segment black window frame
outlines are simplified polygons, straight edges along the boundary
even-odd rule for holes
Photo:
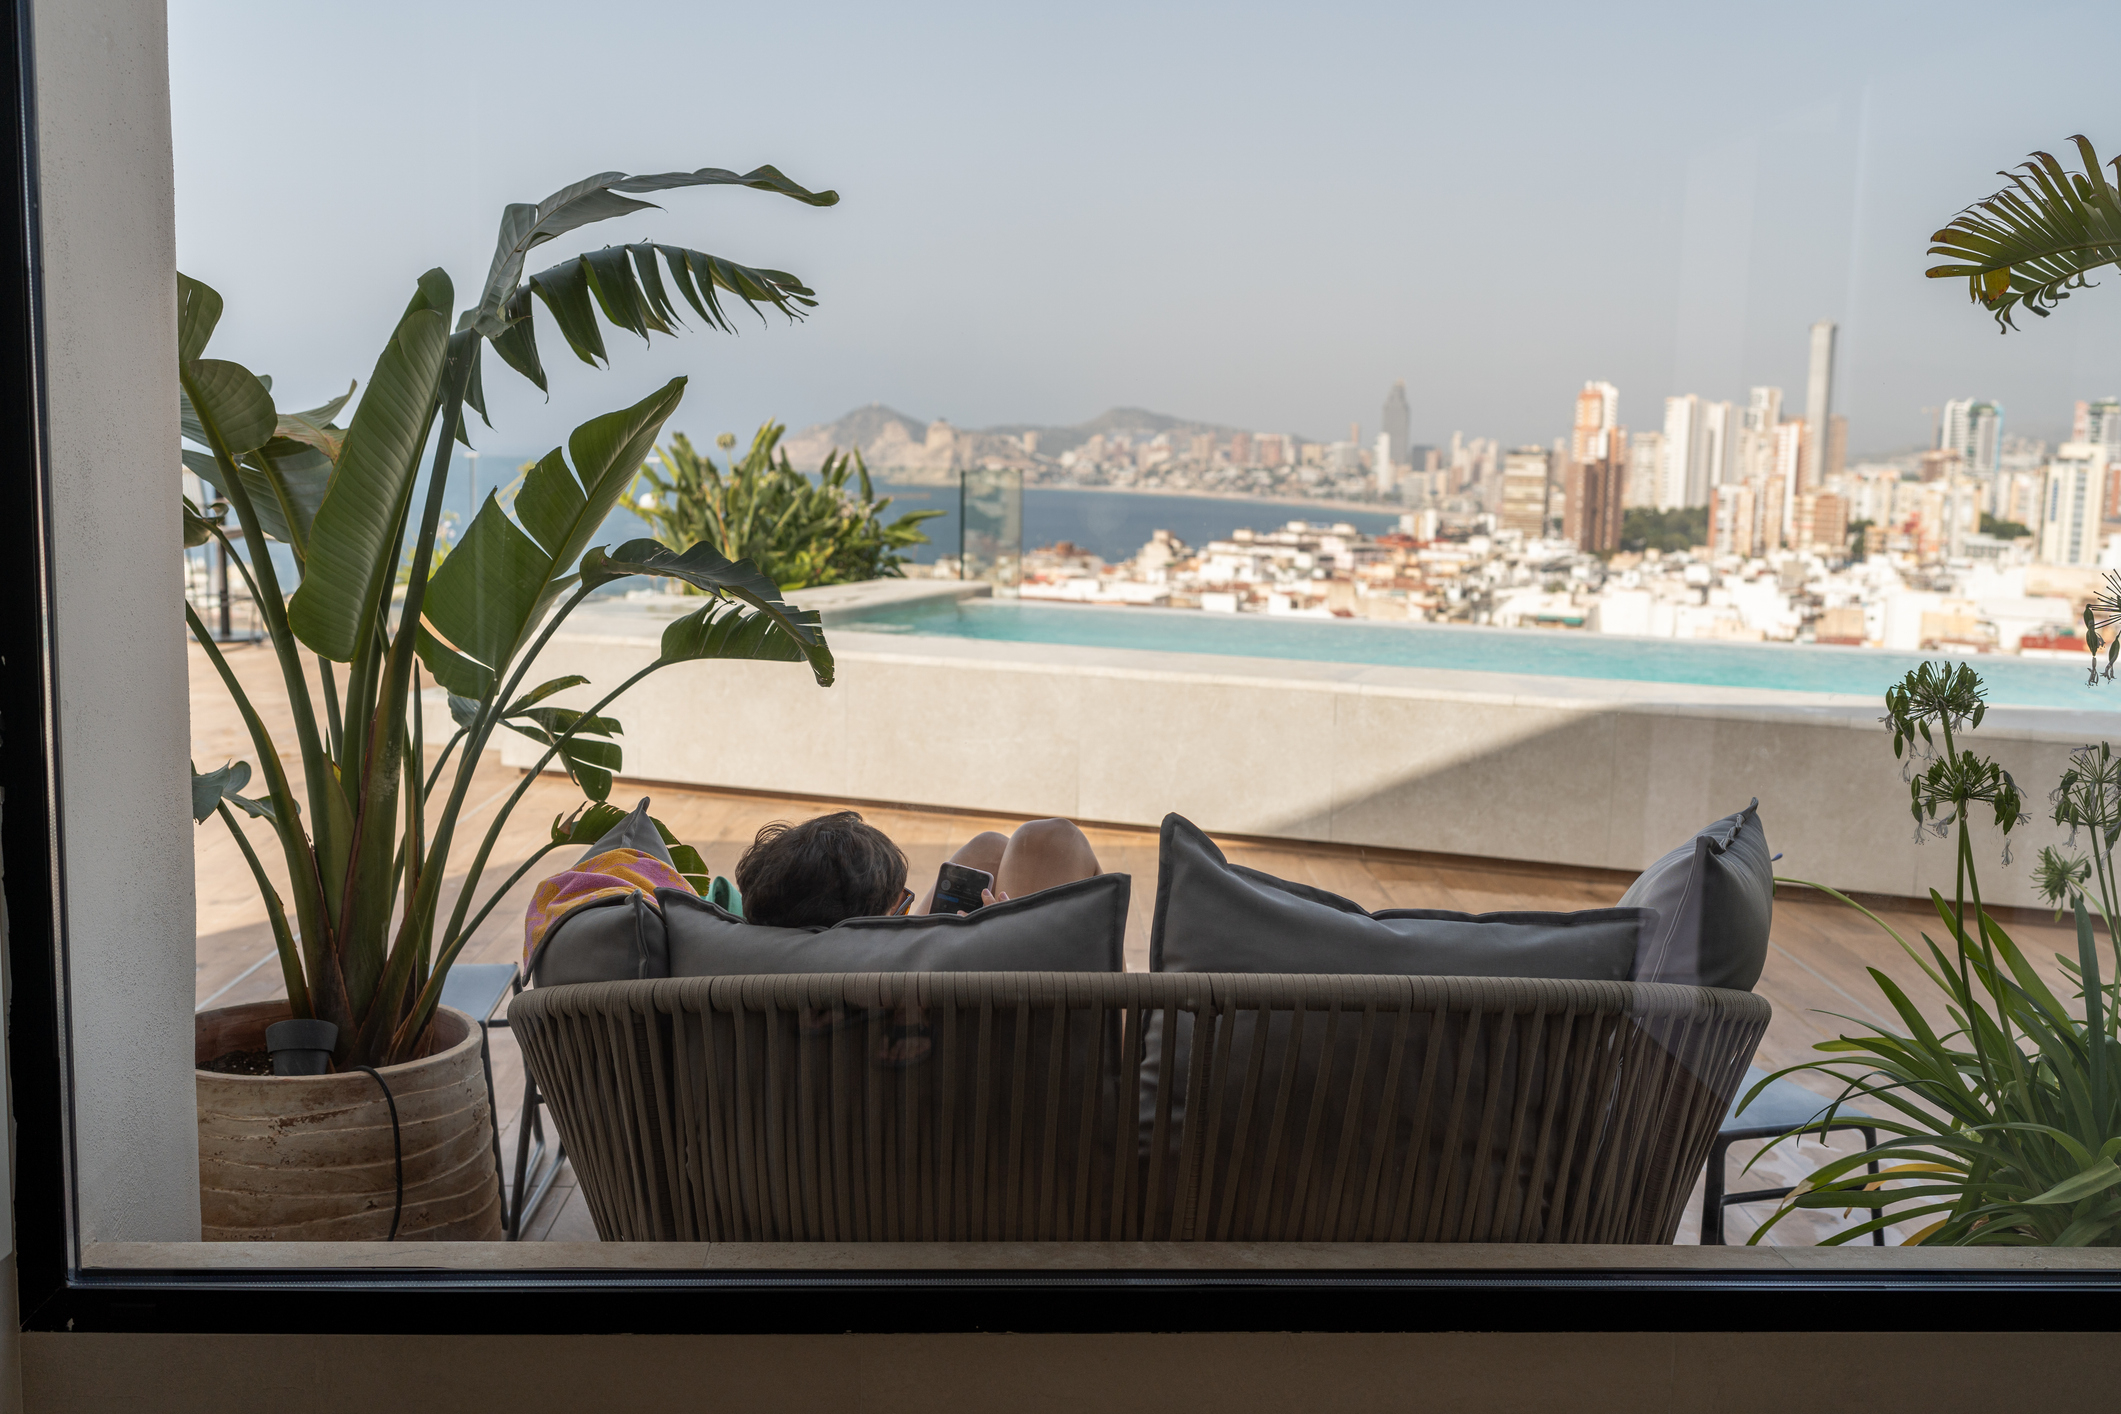
[[[0,865],[4,865],[11,1004],[7,1028],[15,1135],[15,1238],[23,1329],[38,1331],[411,1334],[1154,1332],[1277,1330],[1352,1332],[2112,1330],[2121,1320],[2121,1265],[2111,1270],[1732,1271],[1640,1267],[1215,1273],[1198,1271],[753,1272],[605,1270],[85,1269],[80,1264],[69,1098],[66,911],[54,807],[59,794],[51,605],[50,470],[45,448],[38,202],[29,0],[0,0],[0,144],[7,203],[0,244],[0,503],[16,509],[0,529],[0,730]]]

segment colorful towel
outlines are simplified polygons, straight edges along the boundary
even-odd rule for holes
[[[526,967],[546,931],[567,914],[585,904],[634,892],[646,893],[652,901],[656,888],[669,888],[697,894],[692,885],[671,866],[642,851],[629,848],[615,848],[594,856],[539,883],[525,917],[525,963]]]

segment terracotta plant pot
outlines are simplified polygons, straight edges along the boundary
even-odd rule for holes
[[[391,1116],[382,1091],[365,1071],[298,1077],[230,1075],[197,1071],[202,1236],[209,1241],[322,1240],[383,1241],[389,1236],[397,1191]],[[422,1060],[378,1069],[395,1099],[403,1148],[404,1198],[397,1240],[501,1240],[503,1232],[493,1133],[476,1025],[464,1013],[443,1007],[437,1015],[436,1051]],[[220,1008],[197,1016],[195,1064],[236,1050],[263,1050],[265,1026],[288,1017],[285,1001]]]

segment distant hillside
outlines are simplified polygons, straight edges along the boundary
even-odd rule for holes
[[[1026,467],[1049,462],[1101,433],[1170,434],[1176,439],[1206,433],[1225,437],[1238,429],[1183,419],[1140,408],[1119,407],[1075,425],[1007,424],[976,429],[956,428],[944,419],[925,423],[881,404],[872,404],[852,411],[833,422],[813,425],[787,437],[783,443],[797,468],[814,470],[832,449],[860,448],[870,469],[914,481],[947,481],[965,467],[990,464]],[[1036,433],[1035,452],[1025,451],[1025,433]]]

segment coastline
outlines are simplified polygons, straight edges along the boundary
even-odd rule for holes
[[[1301,509],[1397,517],[1407,512],[1405,507],[1380,503],[1344,502],[1318,498],[1292,498],[1263,493],[1226,492],[1183,489],[1039,483],[1026,485],[1024,490],[1180,498],[1199,500],[1284,505]],[[899,489],[955,490],[956,482],[931,482],[897,481],[886,475],[872,473],[875,482]]]

